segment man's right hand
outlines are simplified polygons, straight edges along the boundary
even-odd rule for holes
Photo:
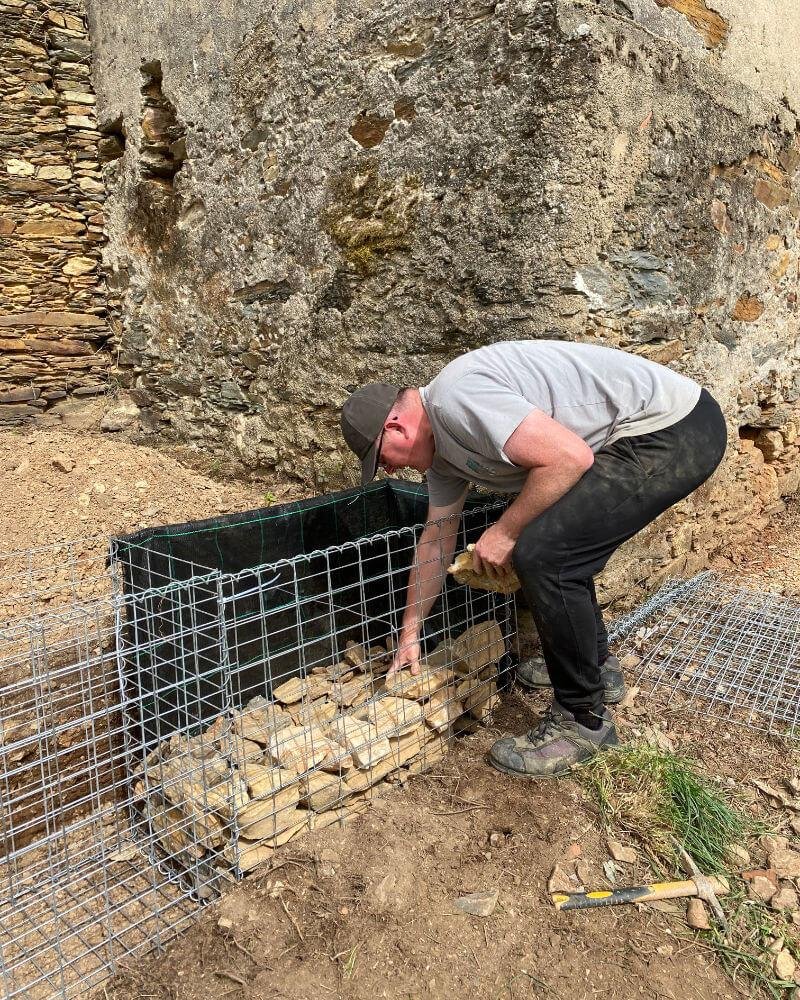
[[[418,634],[405,634],[401,633],[398,637],[397,649],[386,676],[390,676],[408,666],[412,675],[418,675],[421,669],[420,665],[421,649]]]

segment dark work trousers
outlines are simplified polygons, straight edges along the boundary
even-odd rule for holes
[[[592,466],[568,492],[522,530],[513,553],[513,563],[539,632],[544,658],[558,703],[571,712],[601,712],[604,703],[600,667],[608,654],[607,634],[596,598],[593,576],[603,569],[613,552],[652,520],[700,486],[718,466],[726,449],[727,428],[718,404],[705,389],[691,413],[667,429],[618,440],[597,452]]]

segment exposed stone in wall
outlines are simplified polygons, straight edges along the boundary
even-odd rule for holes
[[[109,335],[106,295],[99,267],[103,234],[103,184],[98,160],[93,91],[89,77],[89,45],[82,0],[61,0],[53,4],[20,0],[0,0],[0,323],[0,423],[18,421],[36,415],[50,403],[72,393],[88,395],[105,390],[110,359],[101,348]]]
[[[480,6],[405,0],[364,5],[284,5],[266,11],[252,0],[242,0],[222,13],[210,1],[169,19],[154,1],[116,8],[89,2],[102,117],[127,122],[125,154],[107,166],[110,273],[125,302],[119,369],[149,431],[239,468],[331,489],[350,481],[355,469],[338,433],[338,410],[350,387],[374,378],[420,385],[460,351],[505,338],[550,336],[585,339],[639,353],[686,372],[708,386],[724,406],[732,435],[729,455],[715,482],[622,552],[606,582],[609,598],[640,580],[691,567],[738,532],[751,529],[794,483],[798,353],[798,108],[800,88],[793,59],[755,65],[762,55],[741,37],[760,16],[763,31],[789,31],[767,0],[600,0],[545,0]],[[162,95],[171,110],[162,147],[183,136],[185,160],[154,193],[142,99],[142,71],[157,64]],[[764,70],[763,94],[743,85]]]

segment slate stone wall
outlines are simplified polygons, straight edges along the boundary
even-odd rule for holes
[[[99,265],[103,240],[103,188],[94,111],[95,100],[90,80],[90,47],[82,0],[61,0],[53,4],[20,0],[0,0],[0,425],[29,419],[67,395],[89,395],[106,392],[110,358],[103,348],[110,335],[107,297]]]

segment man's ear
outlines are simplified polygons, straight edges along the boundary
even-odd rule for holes
[[[407,427],[398,414],[392,412],[384,424],[384,432],[390,430],[398,432],[405,438],[409,438],[409,432]]]

